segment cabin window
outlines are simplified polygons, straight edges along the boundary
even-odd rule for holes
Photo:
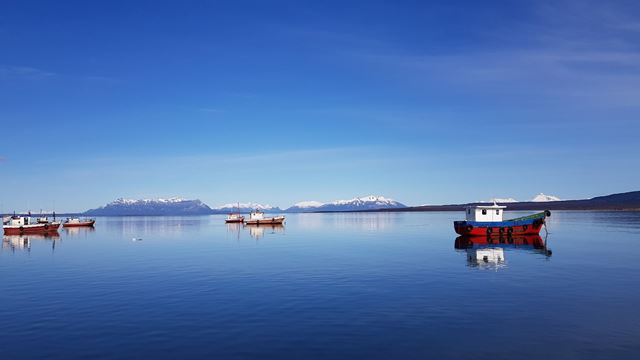
[[[496,210],[496,215],[499,215],[500,214],[500,210]]]
[[[482,215],[487,215],[487,210],[486,209],[482,209]]]
[[[471,214],[471,209],[467,209],[467,213],[470,214]]]

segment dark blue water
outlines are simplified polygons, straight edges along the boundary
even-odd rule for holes
[[[479,246],[456,249],[452,221],[464,215],[456,213],[330,214],[289,215],[285,228],[245,228],[224,225],[222,217],[153,217],[99,218],[95,231],[60,232],[60,238],[5,237],[0,256],[0,359],[108,359],[115,358],[184,359],[188,358],[363,359],[485,358],[498,359],[610,359],[637,358],[640,350],[640,213],[554,212],[550,220],[546,249],[528,244],[493,244],[504,251],[504,262],[467,260]]]

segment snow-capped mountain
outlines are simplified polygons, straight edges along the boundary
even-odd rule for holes
[[[544,202],[557,201],[561,201],[561,199],[555,196],[550,195],[546,195],[542,193],[541,193],[537,195],[530,201],[535,202]]]
[[[519,202],[519,201],[513,198],[494,198],[492,199],[486,202],[506,203],[512,203]]]
[[[300,202],[293,205],[293,207],[304,209],[307,208],[316,208],[321,206],[325,204],[324,203],[316,201],[302,201],[304,202]]]
[[[368,210],[398,208],[406,207],[405,205],[394,200],[379,196],[369,195],[371,196],[359,197],[348,200],[338,200],[328,203],[323,203],[315,201],[307,201],[298,203],[286,210],[288,212],[305,212],[328,211],[345,211]]]
[[[257,203],[250,202],[246,203],[240,203],[226,204],[216,207],[212,209],[213,213],[220,214],[226,214],[234,212],[248,213],[254,210],[260,210],[264,212],[279,212],[283,211],[278,207],[275,207],[267,204],[265,205]]]
[[[139,200],[120,198],[100,208],[88,210],[83,214],[95,216],[100,216],[141,215],[146,215],[150,216],[159,215],[195,215],[208,214],[212,213],[212,209],[208,206],[199,200],[187,200],[182,198],[174,197],[166,199],[161,198],[157,199],[139,199]]]
[[[541,193],[537,195],[529,202],[544,202],[557,201],[561,201],[561,199],[555,196],[550,195],[546,195],[542,193]],[[503,203],[514,203],[521,202],[511,197],[508,198],[495,198],[485,201],[480,201],[483,202],[491,203],[495,201],[497,204]]]

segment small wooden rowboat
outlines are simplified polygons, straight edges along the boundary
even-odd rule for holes
[[[281,216],[269,217],[264,217],[264,213],[258,210],[251,212],[249,220],[245,221],[247,225],[274,225],[283,224],[285,220],[285,216],[279,215]]]
[[[95,219],[83,219],[73,218],[69,218],[61,225],[66,228],[73,227],[93,227],[95,223]]]
[[[36,221],[32,221],[30,217],[12,216],[6,224],[3,224],[3,230],[5,235],[13,235],[36,234],[43,234],[56,232],[60,225],[60,222],[55,222],[39,223]]]
[[[459,235],[470,236],[483,236],[506,235],[510,236],[523,235],[534,235],[539,233],[546,220],[552,214],[548,210],[538,213],[522,217],[507,220],[503,220],[503,210],[507,207],[494,204],[490,206],[477,205],[479,206],[470,206],[466,208],[466,221],[454,221],[454,229]]]

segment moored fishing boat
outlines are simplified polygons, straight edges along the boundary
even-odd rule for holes
[[[225,223],[243,223],[244,221],[244,216],[243,216],[239,213],[240,210],[239,205],[239,203],[237,207],[238,211],[239,212],[234,213],[229,213],[226,219],[225,218]]]
[[[71,227],[93,227],[95,223],[95,219],[87,219],[71,218],[67,218],[67,220],[61,225],[66,228]]]
[[[234,213],[230,213],[225,220],[225,223],[243,223],[244,221],[244,216]]]
[[[506,206],[501,206],[494,203],[493,205],[480,205],[468,206],[465,210],[466,216],[466,220],[462,221],[454,221],[454,228],[457,234],[468,236],[482,236],[505,235],[512,236],[519,235],[538,234],[545,223],[546,217],[550,217],[550,211],[547,210],[542,212],[522,217],[507,220],[503,220],[503,214]]]
[[[43,223],[37,221],[33,221],[30,217],[17,216],[13,215],[6,224],[3,224],[3,230],[5,235],[41,234],[44,234],[50,232],[56,232],[61,223],[55,221]]]
[[[263,212],[259,210],[255,210],[250,213],[250,218],[246,222],[247,225],[262,225],[279,224],[283,224],[285,220],[285,216],[265,217]]]

